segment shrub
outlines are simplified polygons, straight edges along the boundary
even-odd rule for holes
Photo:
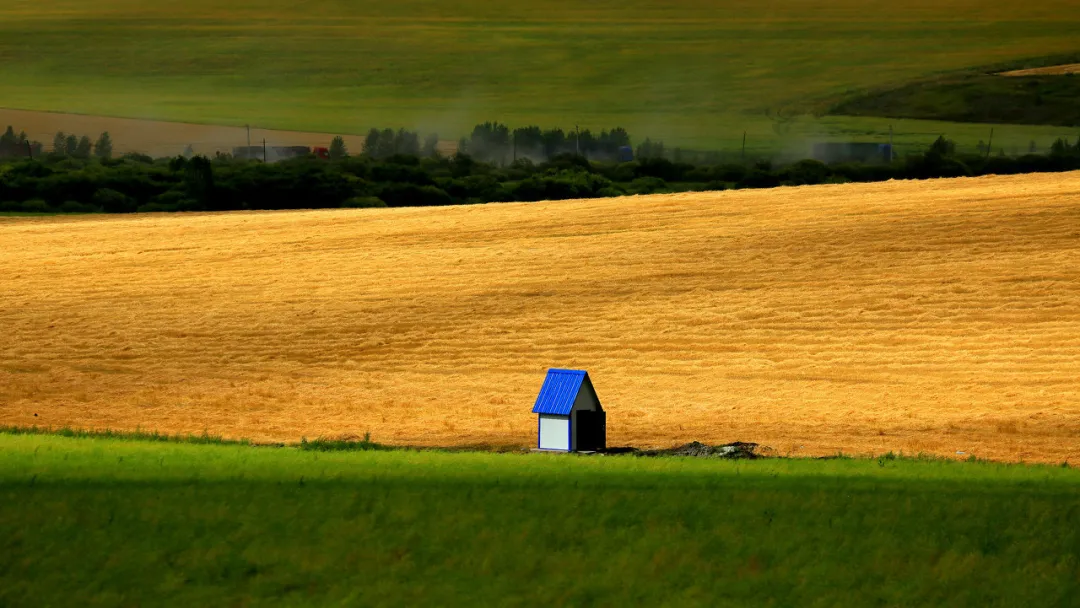
[[[714,178],[720,181],[732,183],[736,183],[744,179],[748,171],[746,166],[734,164],[728,164],[715,167],[713,171]]]
[[[513,190],[514,200],[529,202],[543,200],[558,200],[580,198],[591,198],[597,196],[599,191],[612,186],[612,182],[601,175],[567,171],[552,175],[534,176],[520,182]]]
[[[145,154],[130,152],[121,156],[121,160],[136,164],[151,165],[154,163],[153,158]]]
[[[658,178],[665,181],[680,181],[690,165],[676,164],[664,158],[645,158],[639,161],[639,165],[635,172],[635,177],[651,177]]]
[[[453,201],[449,194],[437,187],[428,185],[422,186],[409,183],[392,183],[384,186],[379,193],[379,198],[386,202],[389,207],[424,206],[435,206],[450,205]]]
[[[20,210],[24,212],[37,213],[47,213],[52,211],[47,202],[40,199],[32,199],[22,203]]]
[[[430,175],[418,167],[400,164],[387,163],[374,166],[371,170],[371,180],[378,182],[387,182],[410,183],[422,186],[429,185],[434,185],[434,181]]]
[[[610,198],[624,196],[626,193],[613,186],[611,186],[602,188],[596,192],[596,196],[600,198]]]
[[[568,171],[593,172],[594,169],[591,163],[583,156],[576,155],[571,153],[563,153],[553,157],[547,162],[543,163],[538,167],[542,171],[553,171],[557,172]]]
[[[504,191],[502,185],[495,177],[488,175],[473,175],[462,178],[447,180],[443,189],[452,196],[459,199],[479,199],[485,201],[497,201],[504,200],[509,197]]]
[[[775,173],[759,168],[753,168],[737,184],[737,188],[770,188],[780,186],[780,179]]]
[[[122,193],[108,188],[100,188],[94,194],[92,200],[94,205],[98,206],[107,213],[128,213],[136,211],[137,205],[133,199]]]
[[[174,212],[180,210],[180,205],[176,203],[170,204],[155,202],[150,202],[137,207],[136,211],[139,213],[162,212]]]
[[[354,197],[349,199],[342,203],[341,207],[346,208],[383,208],[387,207],[386,202],[376,197],[369,196],[365,197]]]
[[[99,212],[102,210],[93,205],[74,201],[66,201],[60,205],[59,210],[66,213],[92,213]]]
[[[824,183],[830,174],[829,168],[823,163],[819,161],[807,159],[798,162],[782,170],[780,174],[780,179],[784,182],[790,185],[811,185]]]
[[[657,177],[648,176],[650,177],[640,177],[632,181],[627,188],[627,193],[642,195],[651,194],[667,190],[668,186],[664,179]]]

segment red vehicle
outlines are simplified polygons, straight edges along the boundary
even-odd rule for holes
[[[313,153],[316,158],[321,159],[327,160],[330,158],[329,149],[325,147],[313,147]]]

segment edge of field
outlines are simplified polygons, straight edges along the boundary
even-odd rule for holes
[[[373,462],[433,463],[442,458],[459,457],[492,464],[508,462],[516,456],[515,467],[522,462],[613,463],[594,465],[605,471],[624,462],[630,470],[661,471],[675,463],[699,463],[688,466],[697,471],[726,471],[737,475],[743,470],[772,475],[780,472],[810,475],[860,476],[880,473],[886,470],[930,473],[935,477],[966,479],[977,469],[979,477],[1019,480],[1035,477],[1048,479],[1063,476],[1080,481],[1080,468],[1065,462],[1058,464],[992,461],[973,457],[958,459],[928,454],[838,455],[821,457],[762,455],[751,458],[696,457],[671,453],[631,453],[618,451],[604,454],[550,453],[506,446],[430,447],[385,445],[362,439],[318,439],[293,443],[255,443],[244,439],[232,440],[210,435],[165,435],[154,432],[126,432],[28,427],[0,427],[0,453],[6,454],[9,461],[22,449],[35,459],[42,445],[49,450],[70,448],[90,459],[112,464],[115,454],[123,452],[145,456],[154,452],[194,455],[201,451],[211,459],[195,458],[192,462],[207,465],[223,454],[238,455],[243,463],[255,465],[276,460],[295,464],[299,462],[354,463],[359,459],[369,459]],[[234,470],[231,465],[219,471],[226,478],[245,477],[246,472]],[[5,479],[4,468],[10,475],[8,481],[17,481],[16,468],[0,467],[0,480]],[[259,455],[253,462],[246,455]],[[40,481],[35,473],[30,483]]]

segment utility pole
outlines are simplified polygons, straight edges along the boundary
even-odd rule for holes
[[[266,148],[266,141],[264,137],[262,146],[263,148],[263,159],[264,165],[267,161]]]
[[[575,140],[575,147],[576,155],[580,157],[580,131],[578,125],[575,125],[575,134],[576,132]]]
[[[29,139],[25,140],[26,145],[29,159],[33,161],[33,152],[31,143]]]
[[[994,132],[994,128],[991,128],[989,139],[989,142],[987,146],[987,155],[986,153],[987,158],[989,158],[991,153],[992,148],[992,144]]]
[[[741,158],[744,163],[745,161],[745,153],[747,133],[744,130],[742,141]]]
[[[250,158],[251,143],[251,139],[250,124],[245,125],[247,132],[247,148],[245,156],[246,158]]]
[[[889,130],[889,163],[891,164],[894,160],[894,136],[893,127],[894,126],[890,125]]]

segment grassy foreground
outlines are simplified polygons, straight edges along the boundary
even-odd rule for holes
[[[649,136],[688,148],[737,149],[746,130],[750,152],[806,154],[810,138],[883,138],[893,123],[900,146],[923,147],[942,132],[971,147],[989,131],[981,125],[839,117],[790,121],[776,118],[779,110],[799,107],[812,99],[977,65],[1076,51],[1080,9],[1073,0],[1033,0],[1021,3],[974,0],[895,2],[884,0],[782,0],[711,2],[696,0],[603,0],[581,4],[559,0],[430,2],[426,1],[297,3],[290,0],[186,1],[58,0],[47,3],[17,0],[0,5],[0,77],[3,107],[319,131],[362,133],[372,126],[413,127],[455,139],[480,121],[499,120],[514,125],[609,128],[620,124],[640,139]],[[1045,128],[1000,128],[994,138],[1007,148],[1037,139],[1042,147],[1065,132]]]
[[[316,453],[299,450],[0,434],[0,605],[230,604],[273,600],[287,604],[344,603],[360,605],[1067,605],[1080,590],[1080,473],[1076,469],[907,460],[774,460],[750,462],[419,452]]]

